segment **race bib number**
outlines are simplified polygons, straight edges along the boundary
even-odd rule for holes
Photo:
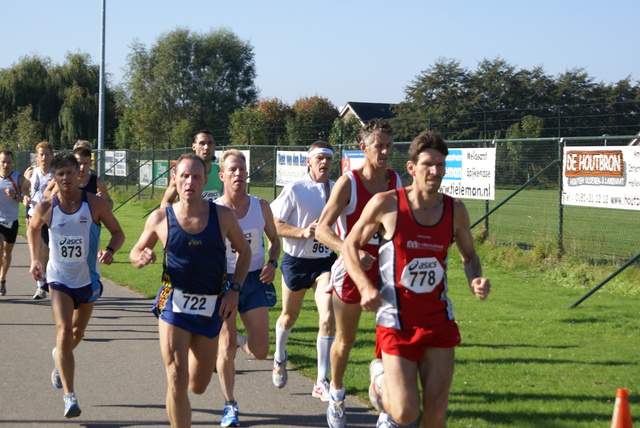
[[[244,236],[250,248],[253,255],[257,254],[261,252],[263,247],[262,231],[258,229],[249,229],[243,231]],[[227,248],[227,258],[231,258],[235,259],[236,255],[236,249],[232,245],[229,240],[226,240]]]
[[[68,263],[73,263],[82,261],[86,259],[85,248],[85,244],[83,236],[64,236],[59,242],[59,252],[61,257],[60,261]]]
[[[404,287],[416,293],[420,294],[432,292],[435,288],[442,280],[444,276],[444,269],[440,262],[434,257],[413,259],[408,263],[403,270],[400,282]]]
[[[173,290],[172,307],[172,311],[178,313],[184,313],[209,317],[213,316],[213,314],[216,304],[218,296],[216,295],[190,294],[185,293],[181,290],[175,289]]]
[[[325,245],[321,243],[315,239],[308,239],[304,249],[304,253],[308,255],[323,255],[331,253],[331,249]]]
[[[202,196],[204,199],[212,202],[217,199],[221,196],[219,192],[216,190],[208,190],[202,192]]]

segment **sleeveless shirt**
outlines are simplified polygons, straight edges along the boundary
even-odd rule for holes
[[[188,293],[214,295],[220,294],[226,281],[226,267],[225,246],[220,229],[216,205],[209,202],[209,218],[206,226],[200,233],[192,234],[185,232],[179,224],[172,206],[166,207],[166,212],[168,232],[167,240],[164,250],[164,257],[162,283],[166,286],[176,288]]]
[[[54,194],[52,201],[51,216],[49,227],[49,259],[46,276],[48,282],[59,282],[70,288],[77,288],[85,286],[99,278],[97,253],[101,227],[93,221],[91,210],[87,198],[87,194],[83,190],[81,206],[73,213],[65,213],[60,209],[58,195]]]
[[[415,219],[409,205],[405,189],[397,189],[398,206],[396,227],[392,239],[381,243],[379,254],[380,265],[379,286],[383,302],[376,315],[377,325],[397,329],[408,329],[414,327],[426,327],[454,319],[451,303],[447,296],[448,286],[446,274],[448,250],[453,240],[453,198],[443,194],[443,212],[437,223],[430,226],[421,225]]]
[[[20,195],[19,181],[20,177],[20,173],[14,171],[8,176],[0,179],[0,223],[12,223],[18,219],[19,209],[19,200],[12,198],[4,192],[7,189],[11,189],[15,191],[16,195]]]
[[[249,195],[250,201],[250,205],[246,215],[243,219],[238,218],[238,222],[251,249],[252,256],[249,273],[263,267],[265,259],[265,249],[263,236],[265,224],[265,221],[263,217],[259,199],[253,196]],[[228,239],[226,239],[226,247],[227,269],[228,273],[234,274],[236,265],[236,252]],[[219,205],[224,206],[221,200],[219,198],[214,202]]]

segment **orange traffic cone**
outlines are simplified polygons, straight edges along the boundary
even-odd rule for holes
[[[618,388],[617,391],[614,409],[611,424],[611,428],[632,428],[632,422],[629,405],[628,398],[628,390],[624,388]]]

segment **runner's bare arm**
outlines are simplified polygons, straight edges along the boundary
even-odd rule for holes
[[[463,202],[456,199],[454,202],[454,229],[456,244],[460,252],[463,266],[469,285],[471,292],[481,300],[486,299],[490,291],[490,284],[488,279],[482,276],[482,269],[480,260],[475,250],[473,236],[471,232],[469,216],[468,212]]]

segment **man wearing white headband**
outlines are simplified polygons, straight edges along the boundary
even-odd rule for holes
[[[359,218],[367,202],[377,193],[401,187],[403,183],[399,175],[386,167],[390,160],[393,141],[393,133],[388,121],[381,119],[372,119],[361,131],[360,149],[364,152],[365,160],[363,165],[342,175],[336,183],[335,188],[319,219],[316,231],[316,236],[320,242],[339,253],[343,252],[343,242],[351,228]],[[346,394],[343,379],[351,349],[355,341],[363,303],[358,288],[347,272],[341,256],[335,263],[331,273],[332,301],[336,322],[335,342],[331,350],[331,359],[332,381],[330,387],[330,399],[327,414],[328,425],[332,428],[341,428],[346,426],[345,403]],[[378,269],[377,261],[379,242],[377,233],[359,252],[362,268],[366,271],[372,283],[377,283]],[[336,223],[336,232],[333,228]]]
[[[319,330],[317,339],[318,367],[317,379],[311,395],[325,401],[329,399],[329,384],[327,379],[330,361],[330,350],[333,342],[334,328],[334,318],[331,306],[331,295],[325,292],[329,282],[331,268],[337,255],[330,249],[315,239],[315,232],[319,217],[328,199],[334,183],[329,179],[329,173],[333,163],[333,147],[325,141],[316,141],[309,148],[306,161],[309,171],[307,176],[284,187],[279,196],[271,204],[278,235],[283,238],[283,246],[284,254],[281,265],[282,277],[282,312],[276,323],[276,345],[272,379],[275,386],[282,389],[287,383],[286,361],[287,362],[286,344],[292,328],[299,315],[305,293],[310,288],[314,289],[319,318]]]

